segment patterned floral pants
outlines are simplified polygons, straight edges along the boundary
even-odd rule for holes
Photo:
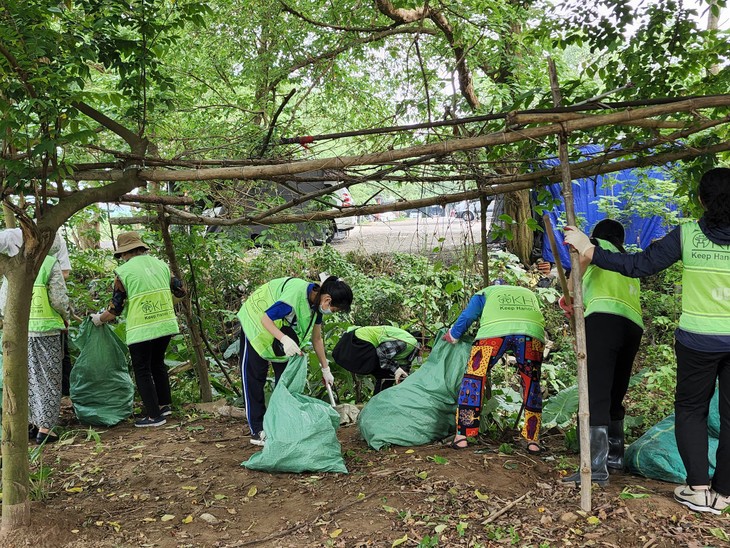
[[[480,417],[484,401],[485,383],[494,364],[506,353],[512,354],[516,359],[523,394],[524,424],[521,434],[528,441],[538,441],[541,426],[542,400],[540,386],[541,366],[543,355],[543,342],[524,335],[510,335],[506,337],[482,339],[474,342],[460,389],[456,421],[458,434],[469,437],[475,437],[479,434]]]

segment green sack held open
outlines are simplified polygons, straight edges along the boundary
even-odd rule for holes
[[[241,464],[248,469],[272,472],[330,472],[347,473],[336,432],[340,422],[340,416],[330,405],[320,400],[302,394],[306,383],[307,365],[307,356],[298,356],[290,359],[272,394],[264,417],[263,428],[266,435],[265,447]]]

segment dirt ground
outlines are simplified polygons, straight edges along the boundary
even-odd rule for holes
[[[43,463],[53,468],[51,479],[41,487],[46,500],[32,503],[32,527],[0,538],[3,548],[64,546],[72,548],[155,547],[330,546],[334,547],[455,546],[606,546],[625,547],[725,545],[730,531],[730,518],[694,514],[671,501],[673,485],[626,475],[613,476],[608,488],[594,487],[592,514],[580,513],[578,489],[560,484],[561,468],[577,461],[575,456],[561,453],[562,434],[543,437],[549,450],[538,458],[499,452],[499,445],[489,443],[458,451],[441,444],[409,448],[396,447],[378,452],[368,449],[355,426],[341,428],[338,435],[350,474],[272,474],[247,470],[239,464],[258,449],[247,442],[242,420],[197,415],[193,409],[174,415],[164,428],[136,429],[128,422],[108,430],[98,430],[100,441],[88,437],[80,425],[71,423],[76,435],[44,450]]]

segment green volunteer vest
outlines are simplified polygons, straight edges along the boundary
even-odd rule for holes
[[[644,328],[639,297],[640,293],[640,283],[638,279],[626,277],[616,272],[605,270],[592,264],[587,268],[582,280],[582,286],[586,317],[593,313],[605,313],[617,315],[627,318],[642,328]],[[620,252],[617,248],[609,242],[601,239],[597,239],[599,246],[604,249],[614,252]]]
[[[174,309],[170,284],[171,277],[169,268],[163,261],[148,255],[137,255],[115,270],[127,292],[127,302],[122,315],[126,318],[126,344],[132,344],[152,340],[165,336],[179,333],[178,323]]]
[[[682,257],[684,266],[682,277],[682,312],[679,323],[679,328],[692,333],[712,335],[730,335],[730,246],[715,244],[703,234],[697,222],[681,225]]]
[[[48,293],[48,285],[52,269],[57,261],[56,257],[47,256],[44,260],[36,280],[34,281],[28,329],[34,332],[43,332],[66,329],[62,316],[51,306]]]
[[[314,324],[315,317],[308,300],[307,289],[310,282],[297,278],[278,278],[260,286],[246,299],[237,315],[247,339],[256,352],[264,359],[274,362],[286,362],[289,358],[285,356],[276,356],[273,351],[272,346],[275,337],[262,326],[261,319],[266,312],[275,302],[280,301],[292,307],[297,321],[293,328],[299,339],[299,347],[303,346],[309,341]],[[273,322],[279,328],[288,324],[284,318]]]
[[[536,297],[529,289],[515,286],[502,285],[485,288],[477,293],[483,295],[486,299],[480,320],[480,326],[475,339],[481,339],[511,335],[526,335],[544,342],[544,327],[545,323]]]
[[[406,331],[397,327],[389,326],[368,326],[364,327],[354,327],[347,330],[350,331],[354,329],[355,336],[359,339],[370,343],[376,348],[381,344],[390,340],[397,340],[406,343],[406,348],[394,356],[394,361],[399,362],[405,362],[407,358],[411,355],[418,344],[416,338]]]

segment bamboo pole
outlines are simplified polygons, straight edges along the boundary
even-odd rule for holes
[[[543,216],[543,221],[553,255],[556,261],[556,267],[558,274],[558,276],[566,305],[570,306],[572,304],[572,300],[564,270],[560,259],[558,247],[556,242],[552,224],[548,214],[546,212]],[[575,320],[572,314],[569,319],[572,333],[575,334]]]
[[[481,218],[481,246],[483,278],[483,287],[489,287],[489,263],[487,239],[488,234],[487,225],[487,210],[489,202],[485,195],[480,196]]]
[[[573,286],[576,347],[577,370],[579,397],[578,423],[579,427],[580,451],[580,475],[581,479],[580,496],[581,510],[591,512],[591,465],[589,423],[589,401],[586,350],[586,341],[582,289],[582,281],[580,273],[580,262],[578,254],[572,250],[570,254]],[[567,139],[567,131],[562,131],[559,135],[559,154],[562,176],[562,193],[564,199],[568,224],[575,225],[575,215],[571,173],[568,154]],[[553,59],[549,57],[548,62],[550,79],[554,105],[559,107],[562,101],[555,64]]]

